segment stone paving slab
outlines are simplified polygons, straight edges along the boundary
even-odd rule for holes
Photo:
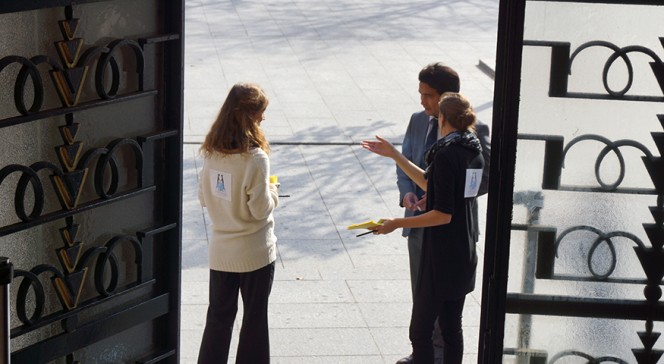
[[[365,151],[357,143],[378,134],[399,145],[411,114],[420,109],[416,75],[425,64],[440,60],[455,68],[462,77],[462,90],[474,104],[480,119],[491,124],[493,81],[477,66],[482,62],[490,67],[494,64],[498,0],[420,0],[186,0],[185,5],[185,57],[182,290],[181,363],[196,363],[207,307],[208,278],[207,243],[209,232],[207,213],[198,205],[196,185],[201,161],[197,152],[231,85],[242,80],[260,83],[269,95],[270,103],[262,126],[272,146],[271,167],[282,183],[280,205],[275,212],[278,256],[269,314],[272,362],[279,364],[365,364],[392,363],[411,351],[408,336],[411,296],[406,240],[397,232],[386,236],[357,237],[346,226],[372,218],[401,216],[394,163]],[[467,362],[476,362],[480,280],[474,293],[468,296],[464,317]],[[237,333],[232,339],[231,363],[237,343]],[[238,332],[242,313],[241,307],[234,330]],[[486,208],[486,199],[480,199],[480,206]]]
[[[271,329],[271,351],[273,355],[277,357],[284,356],[335,356],[339,355],[352,356],[363,356],[380,355],[379,350],[374,340],[370,330],[367,328],[343,328],[337,328]]]

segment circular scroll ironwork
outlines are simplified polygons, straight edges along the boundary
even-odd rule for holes
[[[626,139],[616,141],[612,141],[602,136],[593,134],[585,134],[577,137],[571,140],[563,149],[563,168],[566,155],[573,146],[582,141],[589,140],[593,140],[598,141],[606,145],[600,152],[596,160],[594,169],[595,177],[603,190],[610,191],[615,191],[617,187],[621,184],[625,176],[625,161],[622,153],[619,148],[623,146],[628,146],[636,148],[643,152],[646,157],[651,158],[653,157],[652,153],[643,145],[635,141]],[[609,152],[614,152],[619,162],[620,170],[618,178],[611,184],[604,182],[600,174],[600,167],[606,156]]]
[[[42,108],[44,99],[44,83],[37,66],[42,63],[49,63],[53,69],[63,69],[60,65],[51,58],[47,56],[36,56],[31,59],[18,56],[8,56],[0,59],[0,73],[10,64],[17,63],[22,65],[15,81],[14,90],[14,101],[17,111],[23,115],[37,112]],[[28,78],[32,81],[33,87],[33,96],[32,105],[27,108],[24,96]]]
[[[569,71],[571,75],[572,64],[576,56],[586,49],[593,47],[603,47],[611,49],[614,53],[606,60],[603,70],[602,77],[604,87],[607,93],[614,97],[622,97],[628,92],[632,85],[634,76],[633,66],[628,54],[634,52],[646,54],[652,58],[655,63],[663,63],[656,53],[650,49],[642,46],[635,46],[619,47],[612,43],[605,41],[592,41],[583,44],[574,51],[570,57],[569,62]],[[608,84],[608,74],[611,67],[618,58],[621,58],[624,62],[627,69],[627,74],[628,78],[625,87],[618,91],[612,89]]]
[[[633,241],[641,248],[645,248],[645,244],[635,235],[627,232],[617,231],[606,233],[594,227],[585,225],[580,225],[566,229],[556,238],[555,245],[555,253],[558,258],[558,249],[563,239],[570,233],[578,231],[589,231],[598,235],[589,249],[587,260],[588,269],[595,279],[603,280],[609,277],[615,269],[617,261],[617,255],[614,243],[610,238],[619,237],[627,238]],[[610,266],[604,274],[596,272],[592,265],[593,257],[597,249],[605,241],[611,254]]]
[[[95,82],[96,90],[99,96],[105,99],[110,99],[116,97],[118,92],[120,83],[120,74],[118,65],[115,56],[116,52],[123,47],[128,46],[133,50],[136,59],[137,71],[139,75],[139,84],[143,74],[144,66],[144,61],[143,50],[137,42],[131,40],[119,39],[108,44],[108,50],[102,54],[97,64],[97,68],[95,74]],[[104,85],[106,69],[110,64],[111,70],[111,83],[108,91]]]
[[[588,354],[578,350],[566,350],[556,354],[549,359],[549,364],[552,364],[563,358],[572,356],[579,357],[586,359],[588,363],[598,364],[607,362],[623,364],[629,364],[628,362],[620,358],[612,356],[608,356],[594,357]]]
[[[136,283],[142,282],[143,250],[141,243],[136,237],[129,235],[117,235],[109,240],[103,247],[94,247],[86,250],[81,257],[76,266],[75,271],[80,271],[91,265],[92,261],[96,256],[94,282],[95,288],[100,295],[105,297],[113,294],[117,288],[119,277],[118,259],[114,252],[115,248],[122,244],[130,244],[134,251],[134,263],[136,267]],[[39,276],[48,272],[52,274],[51,279],[58,278],[64,281],[67,277],[54,266],[47,264],[41,264],[28,271],[14,269],[14,278],[23,277],[17,289],[16,310],[19,321],[27,325],[31,325],[39,321],[43,316],[46,299],[45,290]],[[32,290],[34,297],[34,308],[32,313],[28,313],[28,296]],[[104,279],[108,272],[106,268],[110,268],[110,276],[108,282]]]
[[[45,301],[45,294],[43,286],[39,280],[38,276],[31,272],[20,270],[14,270],[14,278],[23,277],[18,289],[16,303],[16,311],[19,320],[25,324],[32,324],[40,319],[43,313]],[[35,297],[35,308],[31,316],[28,317],[27,310],[27,296],[31,287]]]
[[[52,273],[54,278],[64,279],[63,275],[58,269],[51,265],[46,264],[42,264],[35,267],[29,271],[15,270],[14,277],[23,277],[17,293],[17,299],[16,306],[18,319],[25,324],[32,324],[40,320],[43,314],[45,302],[45,293],[44,288],[38,277],[43,273],[48,272]],[[35,297],[35,308],[32,315],[28,318],[27,311],[27,297],[32,287]]]
[[[125,39],[113,40],[107,47],[95,47],[87,49],[78,60],[77,67],[89,66],[97,62],[95,74],[95,88],[100,98],[109,99],[116,97],[120,87],[120,67],[115,56],[118,50],[124,47],[130,47],[136,59],[136,72],[138,76],[138,89],[142,92],[145,63],[143,50],[137,41]],[[16,78],[14,88],[14,103],[17,111],[23,115],[33,114],[42,110],[45,97],[45,83],[38,68],[39,64],[48,64],[52,68],[48,71],[64,71],[64,67],[51,57],[44,55],[39,55],[29,59],[21,56],[12,55],[0,58],[0,73],[9,65],[16,63],[22,66]],[[27,105],[25,94],[28,79],[32,81],[33,89],[33,99],[31,104]],[[110,66],[111,78],[110,89],[104,88],[104,76]]]
[[[14,198],[14,208],[17,217],[24,222],[32,221],[40,217],[43,213],[45,198],[45,192],[43,184],[38,174],[43,168],[51,171],[53,175],[63,177],[64,173],[59,167],[52,163],[45,161],[33,163],[30,167],[17,164],[8,165],[0,169],[0,185],[6,180],[8,176],[16,172],[22,173],[18,181]],[[117,159],[115,155],[119,149],[128,145],[134,152],[137,174],[137,187],[141,186],[142,181],[141,177],[143,166],[143,152],[139,143],[132,139],[125,138],[116,140],[110,143],[107,148],[99,148],[88,150],[78,163],[77,170],[86,169],[94,157],[99,156],[96,166],[94,181],[95,189],[99,197],[105,199],[112,197],[118,190],[120,172]],[[31,211],[27,212],[25,202],[28,186],[31,186],[34,196],[34,202]],[[104,175],[110,167],[110,185],[106,189],[104,183]]]
[[[0,171],[0,186],[8,176],[15,172],[22,172],[14,197],[14,206],[16,214],[22,221],[29,221],[38,217],[42,214],[44,203],[44,189],[40,179],[36,172],[30,168],[22,165],[13,164],[4,167]],[[25,206],[24,201],[28,183],[32,185],[34,197],[34,203],[32,211],[28,214],[25,210]]]
[[[25,222],[33,220],[41,216],[43,210],[45,198],[43,185],[37,173],[43,169],[48,169],[58,176],[62,176],[62,172],[57,166],[49,162],[44,161],[37,162],[28,167],[22,165],[14,164],[6,166],[0,170],[0,186],[8,176],[15,172],[21,172],[21,176],[18,181],[14,198],[14,206],[17,217]],[[34,197],[34,201],[31,213],[26,213],[25,201],[28,185],[32,186]]]
[[[119,276],[118,271],[117,259],[113,253],[116,246],[123,242],[129,242],[134,249],[135,257],[134,262],[137,268],[137,281],[140,282],[142,274],[142,246],[139,241],[135,237],[127,235],[119,235],[109,240],[105,245],[106,249],[105,253],[99,255],[95,267],[95,287],[100,294],[104,296],[109,296],[114,292],[117,286]],[[110,279],[107,285],[104,280],[106,267],[110,263]]]
[[[102,198],[111,198],[117,191],[119,183],[119,173],[118,162],[115,153],[123,146],[128,145],[133,149],[136,160],[136,165],[139,175],[142,173],[143,163],[143,152],[138,142],[132,139],[125,138],[123,139],[117,139],[113,141],[105,148],[99,148],[88,150],[78,163],[77,169],[81,169],[86,168],[94,157],[98,156],[99,158],[96,165],[94,177],[94,184],[97,195]],[[107,189],[105,183],[104,177],[108,167],[110,170],[110,183]]]

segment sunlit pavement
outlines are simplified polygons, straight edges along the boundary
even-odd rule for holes
[[[378,134],[398,143],[402,140],[411,113],[420,110],[417,74],[425,64],[440,60],[460,72],[463,93],[470,98],[483,121],[491,124],[493,81],[477,65],[481,62],[490,65],[494,63],[498,0],[455,1],[303,0],[294,1],[278,0],[186,0],[185,103],[181,363],[195,363],[205,320],[208,286],[206,217],[197,199],[198,148],[229,89],[236,81],[258,82],[271,97],[263,127],[272,145],[272,174],[278,174],[283,196],[275,213],[279,255],[269,311],[272,363],[392,363],[411,351],[408,335],[411,301],[406,240],[397,232],[384,236],[358,236],[346,226],[367,220],[401,215],[394,163],[361,150],[357,142]],[[467,362],[476,362],[481,281],[467,300],[463,319]],[[485,209],[486,196],[479,203]],[[235,325],[238,331],[241,312]]]

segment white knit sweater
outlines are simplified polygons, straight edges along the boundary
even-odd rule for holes
[[[269,188],[269,158],[263,150],[256,148],[247,153],[239,154],[215,154],[204,159],[204,164],[199,176],[199,199],[202,206],[207,207],[212,227],[212,235],[209,240],[209,269],[228,272],[249,272],[259,269],[276,260],[276,254],[273,211],[278,204],[278,192]]]

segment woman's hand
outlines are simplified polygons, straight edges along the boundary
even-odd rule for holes
[[[366,140],[361,142],[361,146],[365,149],[382,156],[394,159],[399,153],[395,147],[388,141],[376,135],[376,141],[370,140]]]
[[[383,221],[382,225],[373,228],[370,230],[373,230],[374,234],[388,234],[392,232],[397,228],[398,228],[394,219],[383,219]]]

